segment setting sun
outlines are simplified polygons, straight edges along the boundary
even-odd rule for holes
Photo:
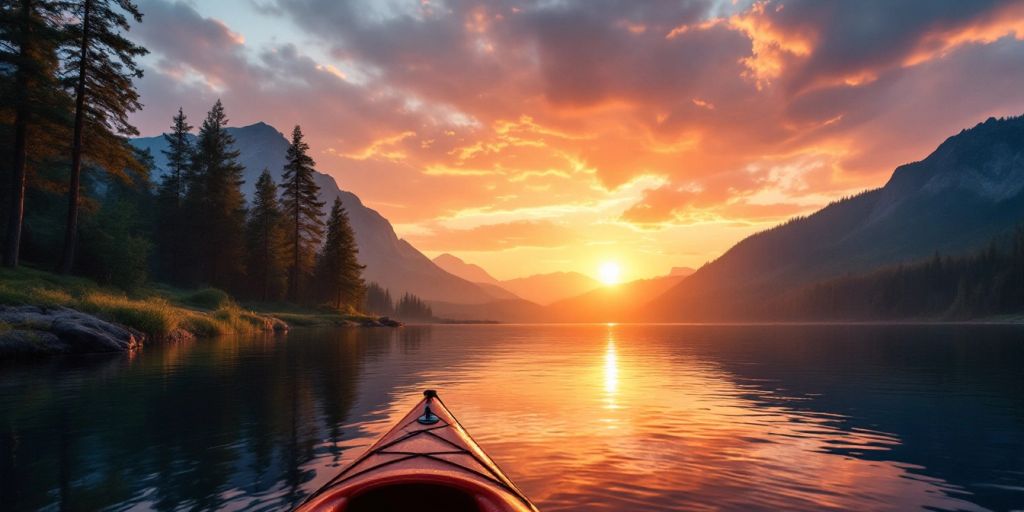
[[[618,283],[620,279],[621,271],[620,265],[616,262],[612,261],[601,263],[599,270],[599,280],[606,285],[613,285]]]

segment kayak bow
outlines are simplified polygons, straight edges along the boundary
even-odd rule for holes
[[[535,512],[539,511],[476,443],[441,401],[433,390],[427,390],[419,404],[365,452],[346,467],[334,478],[297,508],[297,512],[419,511],[478,512]]]

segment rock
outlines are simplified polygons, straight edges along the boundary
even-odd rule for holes
[[[42,355],[67,353],[70,347],[54,334],[44,331],[17,329],[11,329],[0,334],[0,356]]]
[[[367,327],[398,327],[404,325],[400,322],[386,317],[373,318],[367,317],[363,317],[356,320],[346,320],[344,325]]]
[[[267,317],[270,319],[272,326],[272,330],[275,332],[287,332],[290,328],[288,324],[284,321],[278,318],[274,317]]]
[[[88,353],[127,351],[141,347],[145,337],[141,333],[76,310],[62,307],[45,308],[34,306],[0,307],[0,322],[11,326],[10,330],[0,332],[0,356],[11,355],[79,354]]]
[[[386,316],[385,316],[378,319],[379,324],[389,327],[400,327],[404,324],[402,322],[392,319]]]
[[[21,326],[28,329],[39,330],[48,330],[52,323],[53,317],[47,313],[45,308],[34,306],[11,306],[9,307],[0,307],[0,321],[13,326]]]

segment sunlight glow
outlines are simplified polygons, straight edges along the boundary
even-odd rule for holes
[[[621,269],[619,263],[612,261],[608,261],[601,264],[599,268],[599,280],[606,285],[613,285],[619,282],[621,274]]]
[[[604,366],[604,382],[605,392],[609,399],[611,405],[614,405],[614,397],[617,393],[618,389],[618,361],[614,339],[609,335],[609,339],[606,348]]]

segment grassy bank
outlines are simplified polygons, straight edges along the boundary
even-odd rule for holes
[[[319,308],[305,307],[287,303],[270,303],[248,302],[243,305],[256,312],[273,316],[285,322],[290,326],[301,327],[325,327],[372,324],[379,321],[381,317],[362,314],[343,313],[333,308]]]
[[[140,331],[154,338],[165,338],[179,331],[185,331],[201,337],[265,331],[284,326],[283,322],[271,315],[248,310],[238,305],[225,293],[217,289],[185,290],[159,285],[147,286],[129,294],[114,288],[101,287],[89,279],[58,275],[53,273],[22,267],[17,269],[0,268],[0,304],[11,305],[63,306],[86,312]]]

